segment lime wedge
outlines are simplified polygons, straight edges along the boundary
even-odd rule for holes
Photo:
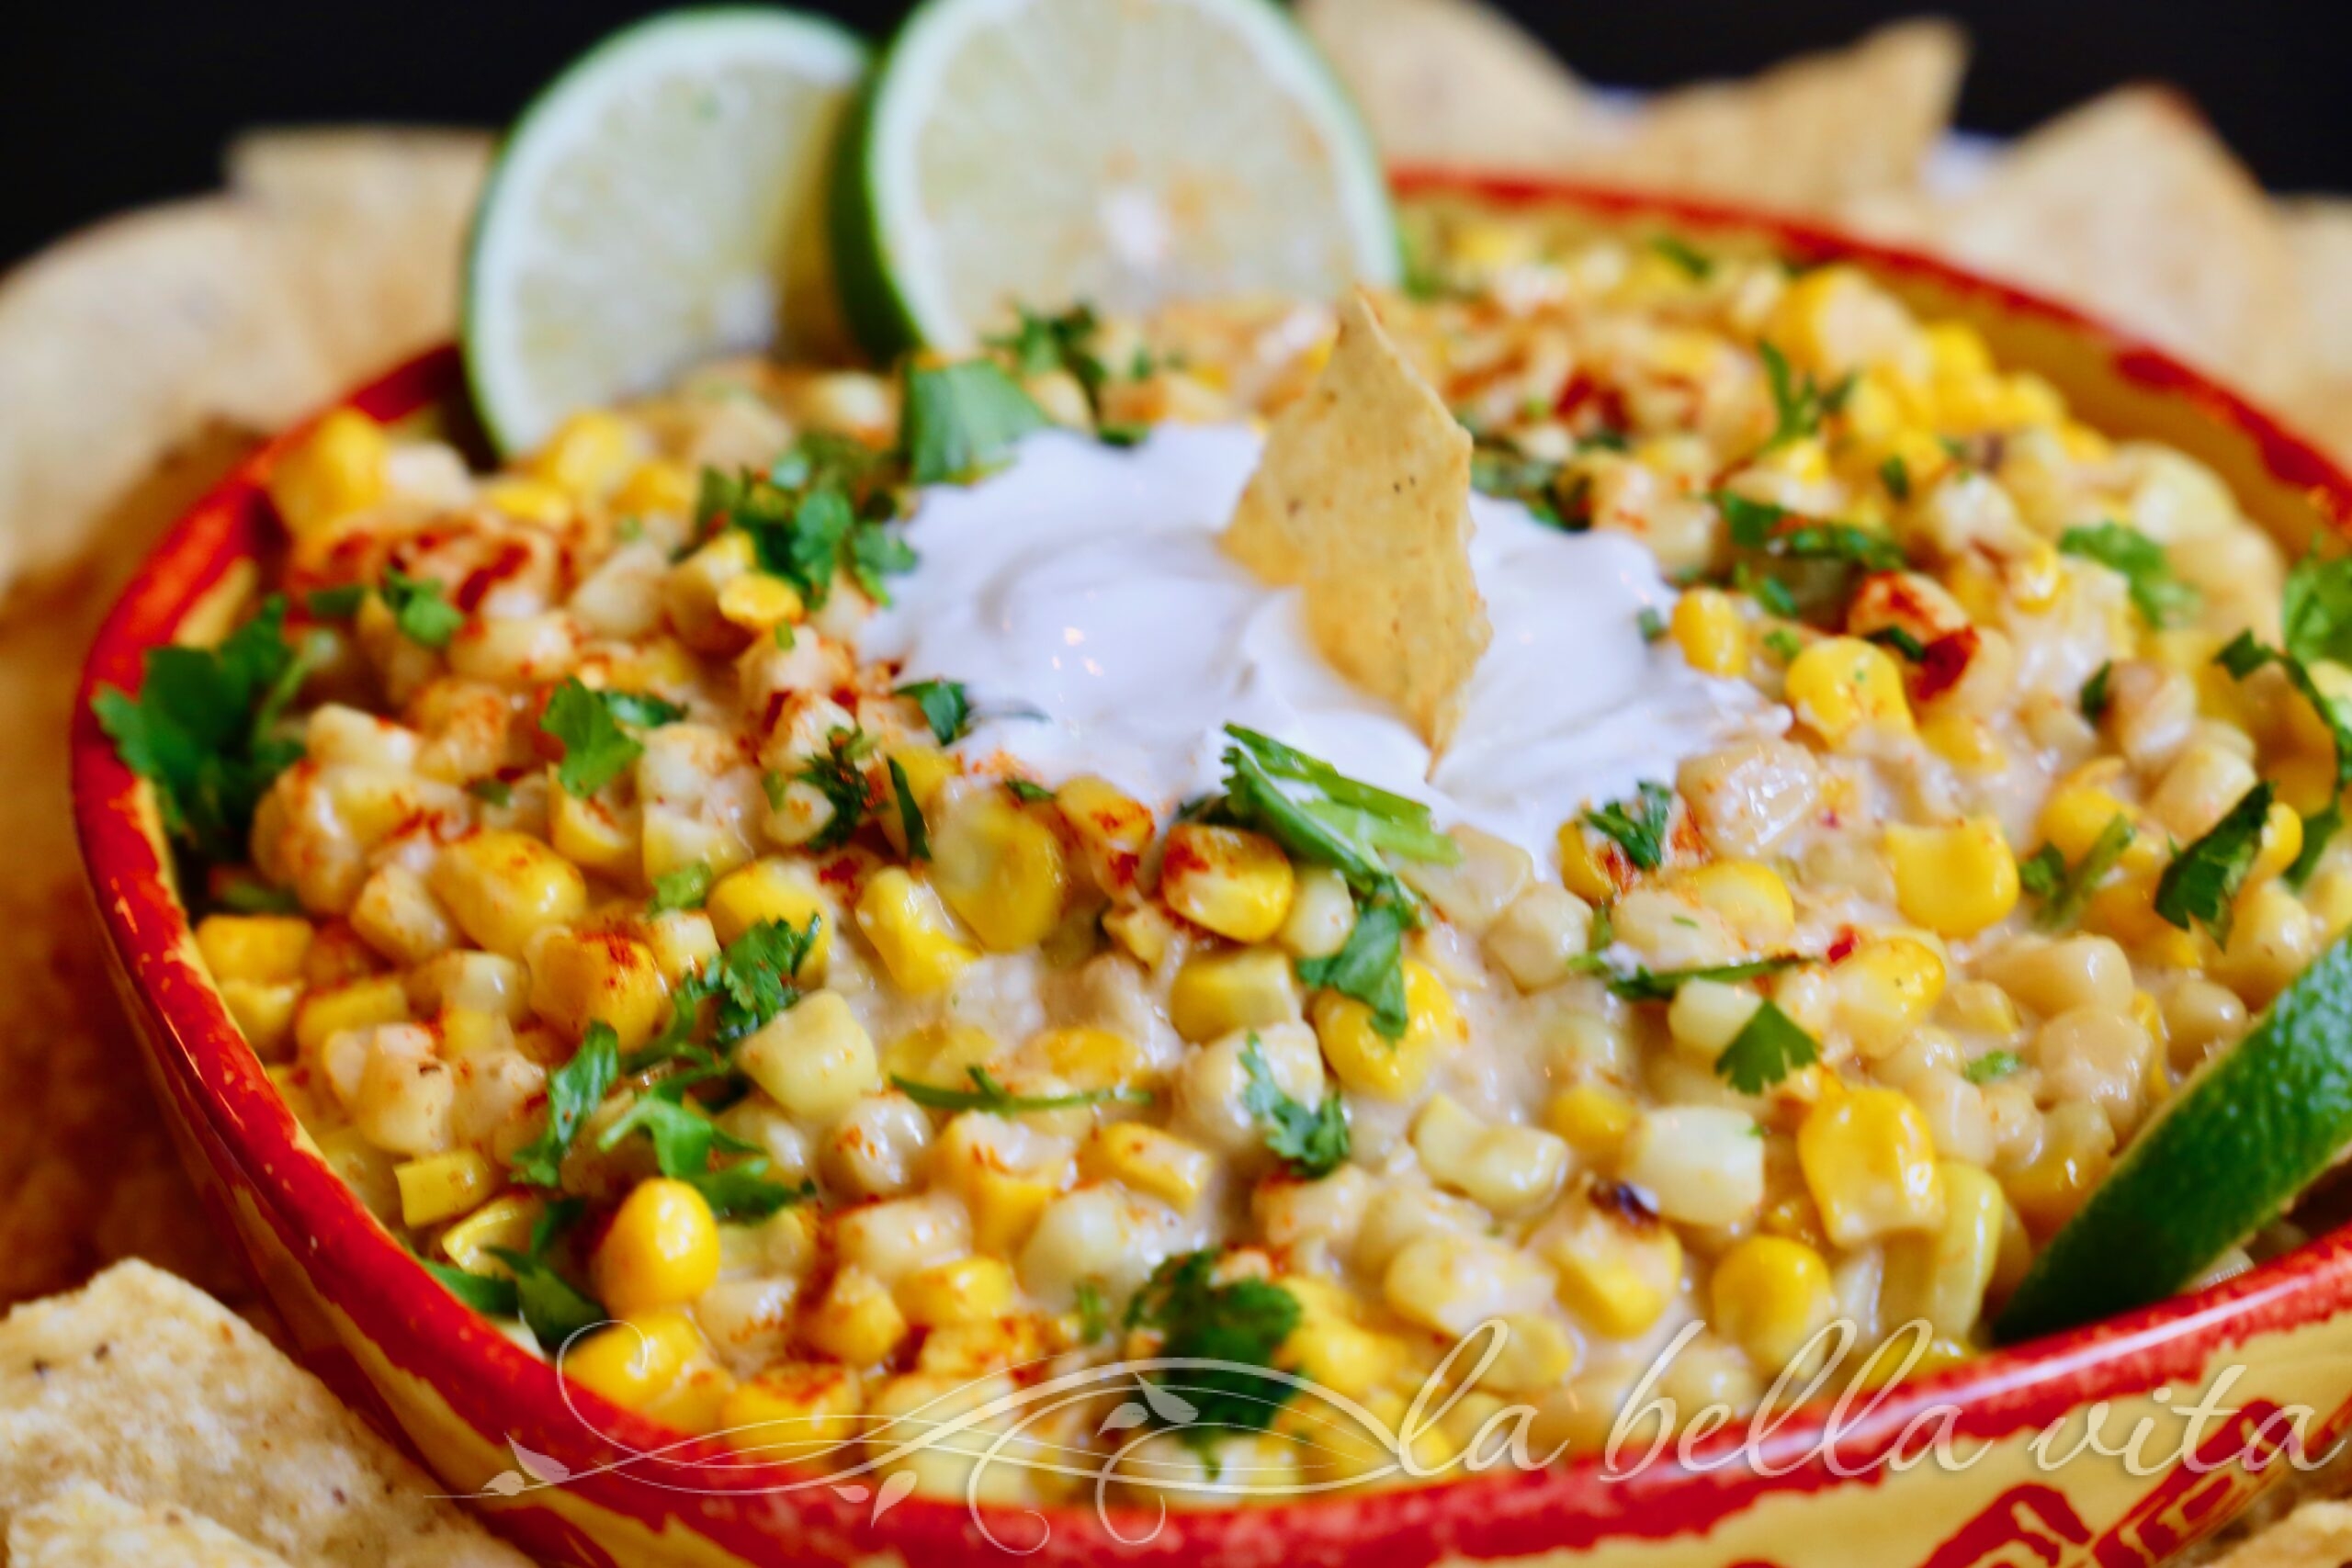
[[[1171,299],[1263,293],[1335,299],[1351,279],[1393,284],[1401,265],[1384,170],[1351,104],[1305,36],[1269,0],[928,0],[893,40],[845,138],[833,187],[835,266],[853,328],[878,357],[915,345],[967,353],[1021,306],[1055,310],[1081,302],[1118,314],[1140,311]]]
[[[1996,1322],[1996,1337],[2011,1342],[2158,1301],[2183,1289],[2227,1250],[2281,1213],[2352,1142],[2352,942],[2338,942],[2303,972],[2243,1041],[2186,1081],[2137,1136],[2109,1174],[2038,1258]]]
[[[686,12],[655,18],[615,34],[571,66],[526,110],[504,145],[476,213],[462,322],[467,368],[478,408],[494,442],[509,454],[537,446],[567,412],[653,389],[696,362],[730,352],[820,344],[841,335],[822,236],[824,186],[834,135],[868,62],[864,44],[831,23],[782,11],[747,8]]]

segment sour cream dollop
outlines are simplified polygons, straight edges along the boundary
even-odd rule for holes
[[[972,486],[927,488],[907,529],[920,565],[889,584],[896,604],[865,624],[860,654],[902,661],[904,679],[945,678],[965,682],[980,720],[957,749],[968,757],[1012,756],[1046,782],[1096,773],[1161,809],[1219,786],[1227,723],[1259,729],[1366,782],[1429,802],[1440,825],[1470,822],[1551,861],[1559,823],[1585,805],[1626,795],[1643,780],[1671,781],[1678,761],[1764,722],[1766,706],[1747,684],[1695,673],[1668,642],[1648,645],[1639,628],[1643,610],[1668,611],[1675,595],[1638,542],[1609,533],[1569,534],[1539,523],[1520,504],[1474,495],[1472,560],[1494,634],[1471,682],[1456,738],[1431,772],[1430,750],[1395,709],[1351,685],[1323,659],[1307,635],[1297,590],[1268,587],[1223,551],[1218,539],[1260,458],[1261,437],[1243,426],[1167,426],[1124,451],[1060,431],[1028,437],[1008,468]]]

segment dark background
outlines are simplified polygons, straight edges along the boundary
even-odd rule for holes
[[[0,11],[0,265],[72,227],[121,207],[209,187],[225,136],[250,123],[372,118],[499,124],[560,63],[616,23],[655,7],[613,0],[14,0]],[[2188,89],[2266,182],[2279,189],[2352,187],[2352,5],[2208,0],[1982,0],[1935,6],[1967,22],[1978,46],[1961,111],[1964,125],[1992,132],[2013,132],[2083,97],[2130,77],[2166,78]],[[1846,40],[1875,21],[1923,7],[1848,0],[1507,0],[1510,8],[1591,80],[1636,87],[1749,71],[1796,50]],[[877,32],[903,9],[899,5],[815,0],[812,6]]]

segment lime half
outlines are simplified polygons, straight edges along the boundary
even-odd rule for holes
[[[2185,1083],[2140,1133],[2103,1182],[2034,1262],[1995,1325],[1998,1339],[2015,1341],[2161,1300],[2185,1288],[2226,1251],[2280,1213],[2352,1142],[2352,943],[2339,943],[2324,953],[2277,1000],[2250,1034]]]
[[[1383,167],[1351,104],[1305,36],[1269,0],[931,0],[913,14],[890,46],[845,141],[833,190],[836,266],[853,328],[877,356],[917,345],[964,353],[1021,307],[1058,310],[1081,301],[1114,313],[1134,313],[1174,299],[1269,293],[1335,299],[1351,279],[1393,284],[1401,265]]]
[[[567,412],[653,389],[701,359],[772,345],[819,346],[840,334],[822,234],[824,189],[833,138],[868,62],[865,45],[833,24],[784,11],[751,8],[680,12],[617,32],[570,67],[526,110],[503,148],[476,214],[462,323],[468,371],[479,410],[495,443],[508,454],[537,446]]]

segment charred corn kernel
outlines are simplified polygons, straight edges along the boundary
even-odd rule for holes
[[[1335,1075],[1350,1089],[1388,1100],[1408,1100],[1417,1094],[1441,1054],[1466,1039],[1466,1031],[1452,996],[1435,974],[1415,960],[1403,961],[1408,1020],[1402,1037],[1392,1041],[1376,1029],[1372,1010],[1363,1002],[1330,990],[1317,993],[1311,1018],[1322,1050]]]
[[[658,1177],[640,1182],[621,1203],[594,1257],[594,1272],[603,1303],[623,1317],[689,1302],[716,1281],[721,1258],[716,1219],[699,1190],[683,1181]]]
[[[575,513],[577,502],[560,487],[533,477],[511,474],[487,481],[479,491],[481,501],[490,508],[517,520],[556,528],[569,523]]]
[[[570,415],[528,463],[529,473],[582,501],[597,500],[619,484],[636,464],[637,435],[625,420],[606,411],[591,410]]]
[[[1413,1122],[1409,1139],[1426,1172],[1440,1184],[1451,1187],[1496,1213],[1520,1212],[1548,1201],[1557,1190],[1567,1168],[1568,1149],[1565,1139],[1538,1129],[1485,1122],[1447,1095],[1433,1096]]]
[[[535,942],[530,950],[531,1001],[533,1011],[572,1039],[582,1038],[591,1022],[605,1022],[616,1032],[621,1050],[632,1050],[647,1043],[671,1012],[670,998],[656,956],[649,946],[615,931],[558,931]]]
[[[294,1032],[298,1047],[307,1060],[334,1035],[345,1031],[409,1021],[411,1014],[406,987],[397,976],[375,976],[330,990],[311,992],[302,1000],[294,1018]]]
[[[716,606],[718,615],[728,623],[755,633],[771,633],[776,626],[796,624],[805,616],[805,607],[800,593],[786,581],[761,570],[737,576],[719,587]]]
[[[1988,1171],[1962,1162],[1939,1162],[1946,1196],[1943,1221],[1931,1232],[1892,1238],[1886,1245],[1883,1300],[1888,1323],[1925,1320],[1939,1337],[1963,1340],[1974,1328],[1996,1269],[2007,1215],[2007,1203],[1998,1182]]]
[[[246,980],[221,980],[217,987],[234,1024],[258,1055],[267,1059],[278,1054],[289,1039],[296,1013],[305,993],[299,979],[276,984]]]
[[[312,936],[311,922],[299,916],[243,916],[217,914],[206,917],[198,926],[195,938],[208,967],[217,981],[240,980],[277,983],[301,979]]]
[[[862,1433],[862,1388],[857,1373],[851,1369],[831,1363],[802,1362],[773,1367],[731,1390],[721,1407],[718,1426],[733,1447],[779,1463],[821,1463],[849,1460]]]
[[[1577,1347],[1564,1325],[1552,1317],[1532,1313],[1512,1313],[1497,1319],[1504,1332],[1500,1348],[1477,1379],[1480,1387],[1508,1395],[1536,1395],[1555,1388],[1575,1368]]]
[[[1846,1248],[1891,1234],[1931,1230],[1942,1222],[1945,1201],[1942,1182],[1926,1121],[1908,1099],[1894,1089],[1869,1088],[1836,1094],[1815,1104],[1806,1113],[1797,1135],[1798,1159],[1808,1189],[1821,1213],[1825,1231],[1833,1244]]]
[[[1083,863],[1099,889],[1117,901],[1135,892],[1142,858],[1151,844],[1157,824],[1149,808],[1104,779],[1083,774],[1062,784],[1056,792],[1056,803],[1078,840]]]
[[[561,1371],[575,1382],[625,1409],[643,1411],[670,1392],[688,1367],[707,1354],[699,1331],[685,1313],[673,1309],[628,1315],[573,1342],[561,1357]]]
[[[831,947],[831,932],[840,919],[832,899],[805,863],[769,856],[751,863],[722,876],[711,888],[704,910],[720,944],[732,943],[754,926],[778,920],[797,930],[806,929],[814,919],[816,932],[795,973],[797,979],[821,984],[827,973]]]
[[[548,797],[548,840],[557,853],[585,870],[614,881],[627,882],[632,878],[641,861],[642,815],[635,807],[619,807],[604,799],[577,797],[555,784],[551,767]]]
[[[1930,750],[1952,765],[1968,773],[1993,773],[2004,771],[2008,764],[2007,751],[1990,725],[1978,716],[1952,709],[1941,709],[1932,712],[1920,727],[1921,739]]]
[[[968,1324],[1001,1318],[1012,1310],[1015,1285],[1010,1267],[997,1257],[973,1256],[916,1270],[899,1281],[896,1296],[908,1321],[923,1327]]]
[[[1872,730],[1899,734],[1912,733],[1913,720],[1899,666],[1884,649],[1860,638],[1835,636],[1813,643],[1796,657],[1786,672],[1785,692],[1798,717],[1833,749],[1840,748],[1859,734]]]
[[[1830,1321],[1836,1303],[1827,1261],[1812,1246],[1776,1235],[1753,1235],[1737,1243],[1716,1262],[1710,1288],[1713,1327],[1746,1351],[1762,1373],[1777,1373]]]
[[[479,1206],[497,1185],[498,1175],[486,1158],[475,1150],[464,1149],[405,1161],[395,1168],[403,1222],[412,1228],[421,1228],[462,1214]]]
[[[1899,1047],[1927,1017],[1943,993],[1948,970],[1941,956],[1927,943],[1906,935],[1868,940],[1829,971],[1837,994],[1836,1017],[1864,1055],[1881,1056]]]
[[[1216,933],[1244,943],[1264,941],[1281,929],[1295,891],[1295,876],[1286,854],[1272,839],[1245,829],[1187,822],[1170,829],[1161,863],[1159,892],[1173,911]]]
[[[578,921],[587,908],[586,884],[579,869],[540,840],[510,831],[483,831],[444,847],[427,877],[428,886],[469,937],[483,948],[508,957],[519,956],[527,940],[542,928]]]
[[[1287,954],[1272,946],[1257,946],[1227,952],[1197,953],[1179,971],[1171,986],[1169,1001],[1170,1017],[1180,1036],[1190,1042],[1204,1043],[1239,1029],[1258,1028],[1299,1018],[1299,989]]]
[[[1696,588],[1686,591],[1677,602],[1669,621],[1669,631],[1690,666],[1705,673],[1728,676],[1745,671],[1749,653],[1747,629],[1729,594],[1716,589]]]
[[[1641,1336],[1656,1325],[1680,1289],[1683,1258],[1680,1241],[1669,1227],[1653,1219],[1637,1228],[1609,1226],[1597,1230],[1588,1224],[1544,1249],[1544,1255],[1555,1269],[1557,1299],[1594,1333],[1608,1338],[1627,1339]]]
[[[1086,1152],[1086,1166],[1091,1175],[1122,1182],[1134,1190],[1156,1197],[1181,1212],[1191,1208],[1205,1189],[1216,1167],[1211,1154],[1187,1140],[1140,1122],[1121,1122],[1098,1127]]]
[[[1898,905],[1905,919],[1946,937],[1969,937],[2003,919],[2015,908],[2019,894],[2018,866],[1997,818],[1983,814],[1949,826],[1922,828],[1891,825],[1885,830],[1885,844],[1892,863]]]
[[[881,1078],[873,1040],[839,993],[826,989],[809,995],[752,1034],[737,1050],[735,1061],[740,1069],[794,1117],[820,1123],[838,1116],[858,1099],[881,1088]]]
[[[863,1269],[850,1265],[840,1269],[804,1328],[809,1341],[818,1350],[854,1368],[870,1366],[888,1356],[908,1334],[909,1325],[888,1284]]]
[[[1579,817],[1564,821],[1556,836],[1563,884],[1568,891],[1592,903],[1605,903],[1615,898],[1633,880],[1634,867],[1619,847],[1588,829]]]
[[[2302,818],[2285,802],[2274,802],[2269,807],[2256,856],[2248,874],[2249,885],[2283,874],[2301,853],[2304,840]]]
[[[1393,1377],[1403,1366],[1406,1348],[1394,1337],[1368,1329],[1341,1315],[1309,1311],[1280,1347],[1279,1364],[1294,1368],[1303,1376],[1346,1397],[1359,1400]]]
[[[895,986],[914,996],[933,996],[947,989],[979,955],[976,950],[957,938],[934,891],[899,867],[887,867],[868,878],[856,905],[857,925],[882,960]]]
[[[1035,945],[1051,931],[1062,913],[1069,877],[1059,839],[1039,816],[1001,792],[990,790],[969,795],[944,811],[934,812],[930,827],[933,884],[946,903],[990,952],[1012,952]]]
[[[945,752],[929,745],[909,745],[889,748],[885,755],[905,777],[908,792],[919,811],[924,809],[943,784],[958,774],[957,762]],[[887,839],[902,857],[910,854],[904,816],[894,802],[877,815]]]
[[[505,1278],[511,1271],[494,1254],[493,1248],[526,1253],[533,1230],[544,1212],[544,1201],[531,1194],[509,1192],[484,1202],[443,1232],[438,1246],[447,1260],[469,1273]]]
[[[273,465],[266,482],[269,494],[288,533],[298,539],[315,533],[356,512],[379,503],[389,491],[390,444],[380,425],[356,410],[342,409],[327,414],[300,445]]]
[[[1553,1096],[1546,1109],[1545,1123],[1589,1161],[1604,1168],[1613,1164],[1638,1114],[1632,1100],[1622,1091],[1600,1083],[1571,1085]]]
[[[1148,969],[1157,969],[1171,951],[1178,930],[1172,918],[1158,904],[1141,904],[1114,908],[1102,916],[1103,929],[1117,943]]]
[[[653,513],[684,517],[693,513],[696,497],[696,480],[693,471],[684,464],[663,459],[652,459],[635,466],[609,502],[615,515],[628,517]]]
[[[1792,897],[1783,879],[1770,867],[1752,860],[1722,860],[1679,874],[1673,879],[1673,886],[1726,921],[1744,942],[1752,946],[1773,946],[1786,940],[1794,926],[1795,911]]]
[[[999,1255],[1012,1255],[1025,1243],[1044,1212],[1058,1193],[1057,1181],[1046,1176],[981,1166],[973,1169],[966,1179],[966,1198],[971,1212],[974,1246],[984,1252]]]

